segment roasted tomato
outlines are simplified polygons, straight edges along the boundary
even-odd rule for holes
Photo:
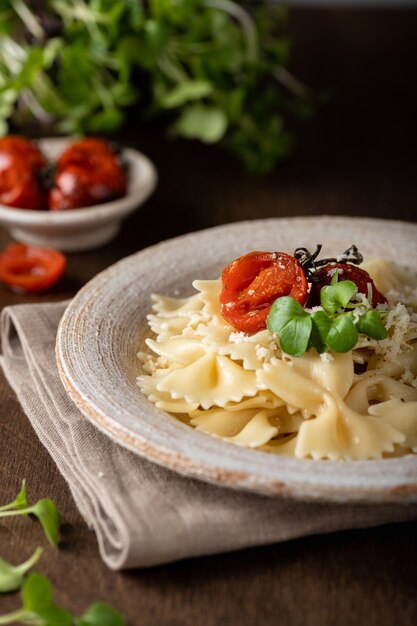
[[[53,186],[49,194],[49,208],[56,211],[72,209],[103,203],[122,196],[126,193],[126,176],[119,163],[117,157],[106,142],[99,139],[90,138],[75,142],[59,157]]]
[[[265,252],[253,251],[237,259],[224,269],[222,276],[222,289],[220,298],[221,310],[223,317],[238,330],[248,333],[253,333],[266,327],[266,320],[271,306],[277,297],[291,296],[303,305],[306,301],[308,296],[308,283],[302,268],[295,258],[282,252]]]
[[[17,153],[25,157],[31,166],[35,168],[40,169],[44,166],[46,162],[44,157],[37,145],[33,142],[23,137],[15,135],[8,135],[10,136],[0,138],[0,154],[7,153]]]
[[[99,163],[102,158],[107,156],[110,157],[115,158],[115,154],[109,143],[104,140],[99,138],[90,137],[75,141],[66,148],[57,160],[57,165],[60,170],[70,164],[85,165],[90,166]]]
[[[16,136],[11,136],[0,139],[0,202],[11,207],[40,210],[46,206],[46,197],[40,181],[40,173],[45,164],[45,159],[35,144],[22,137]]]
[[[312,283],[311,291],[308,302],[308,306],[316,306],[320,305],[320,292],[322,287],[330,284],[336,269],[339,269],[338,278],[340,281],[345,280],[349,280],[355,283],[359,293],[368,296],[368,285],[370,285],[372,290],[372,301],[370,302],[373,308],[380,304],[386,304],[387,300],[377,289],[370,275],[366,271],[355,265],[347,263],[330,263],[316,270],[315,279]]]
[[[20,244],[10,244],[0,255],[0,280],[16,291],[20,291],[32,293],[37,293],[45,291],[54,285],[63,276],[66,266],[66,257],[58,251],[46,248],[41,248]]]

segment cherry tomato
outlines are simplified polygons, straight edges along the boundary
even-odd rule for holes
[[[45,208],[46,202],[46,197],[41,185],[39,176],[41,168],[45,165],[45,159],[36,146],[24,138],[16,136],[11,136],[0,139],[0,203],[16,208],[34,209],[35,210]]]
[[[320,305],[320,291],[323,286],[329,285],[332,279],[335,269],[339,269],[338,277],[338,281],[349,280],[355,283],[359,293],[368,296],[368,285],[370,284],[372,288],[372,300],[371,304],[374,309],[379,304],[386,304],[387,300],[377,289],[370,275],[366,271],[355,265],[347,263],[330,263],[316,270],[315,276],[316,280],[312,283],[311,291],[308,302],[308,306],[316,306]]]
[[[6,137],[0,138],[0,154],[6,153],[8,154],[13,153],[17,153],[25,157],[31,166],[40,169],[44,166],[46,162],[44,157],[37,145],[31,141],[23,137],[16,135],[10,135]]]
[[[0,255],[0,279],[10,287],[18,291],[22,291],[32,293],[37,293],[45,291],[54,285],[63,276],[66,266],[66,257],[58,251],[46,248],[40,248],[23,244],[14,243],[9,245]]]
[[[99,139],[89,138],[73,143],[58,159],[54,185],[49,194],[49,209],[56,211],[65,210],[103,203],[122,196],[126,193],[126,176],[119,164],[116,156],[106,142]]]
[[[86,165],[100,162],[100,159],[106,156],[110,157],[114,159],[115,155],[109,143],[102,139],[91,137],[81,139],[70,144],[57,160],[57,165],[60,170],[70,164],[78,164]]]
[[[308,283],[302,268],[295,258],[282,252],[265,252],[253,251],[237,259],[224,269],[222,276],[222,290],[220,298],[222,316],[232,325],[239,330],[248,333],[253,333],[266,327],[266,320],[271,306],[277,297],[292,296],[302,305],[306,302],[308,294]]]

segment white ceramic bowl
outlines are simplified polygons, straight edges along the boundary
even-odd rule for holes
[[[124,197],[108,202],[83,208],[59,212],[44,210],[32,210],[12,208],[0,203],[0,224],[9,231],[11,236],[17,241],[34,245],[56,248],[66,252],[93,249],[106,243],[115,237],[119,230],[123,219],[138,208],[149,196],[156,186],[157,176],[155,167],[145,155],[131,148],[123,148],[128,166],[128,180],[127,193]],[[37,143],[48,159],[54,160],[74,140],[70,138],[44,138]]]

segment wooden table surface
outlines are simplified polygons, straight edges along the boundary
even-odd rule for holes
[[[415,76],[417,53],[415,32],[417,11],[300,9],[291,13],[290,28],[294,41],[292,69],[315,89],[332,88],[332,97],[302,130],[294,157],[267,178],[250,178],[232,159],[215,149],[183,142],[165,143],[159,127],[143,129],[132,119],[119,139],[143,150],[156,162],[161,182],[152,199],[125,224],[115,242],[99,250],[69,256],[67,277],[52,293],[41,297],[13,295],[0,285],[0,307],[23,302],[57,300],[71,296],[91,277],[120,258],[156,242],[186,232],[237,220],[289,215],[340,214],[416,220],[417,195],[415,154],[417,97]],[[307,538],[273,546],[181,562],[148,570],[113,573],[99,559],[95,535],[89,531],[76,509],[67,486],[33,432],[12,392],[0,375],[0,503],[15,497],[22,478],[26,477],[31,501],[47,495],[55,500],[64,518],[60,551],[47,547],[37,569],[49,575],[55,585],[57,601],[79,613],[95,600],[106,600],[121,610],[130,626],[267,625],[415,625],[417,621],[417,522]],[[26,519],[11,518],[0,523],[0,556],[17,563],[27,557],[37,544],[45,543],[38,525]],[[0,614],[18,606],[17,595],[0,596]],[[0,229],[0,248],[9,243],[9,235]]]

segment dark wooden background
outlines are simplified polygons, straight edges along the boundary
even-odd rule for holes
[[[292,70],[316,90],[331,89],[332,98],[300,132],[297,150],[291,160],[266,178],[250,178],[234,160],[214,149],[184,142],[166,143],[158,126],[143,129],[132,119],[119,140],[143,150],[153,159],[160,173],[160,185],[151,200],[125,224],[121,235],[110,245],[93,252],[70,255],[67,276],[53,292],[40,298],[14,295],[0,285],[0,306],[37,300],[57,300],[72,296],[88,279],[118,259],[151,244],[179,234],[237,220],[277,216],[323,214],[363,215],[415,221],[417,216],[416,153],[416,112],[417,10],[295,9],[290,16],[290,29],[294,42]],[[417,522],[301,539],[280,545],[191,560],[147,570],[118,573],[110,572],[99,559],[95,537],[85,526],[59,473],[32,431],[11,390],[0,375],[0,503],[15,497],[22,478],[26,476],[31,500],[47,495],[56,501],[65,520],[60,551],[48,547],[37,569],[52,577],[58,602],[80,613],[95,599],[110,602],[125,614],[129,626],[253,625],[325,626],[358,624],[414,626],[417,622]],[[13,518],[0,523],[0,555],[18,564],[39,544],[46,544],[36,522]],[[17,595],[0,596],[0,614],[18,606]],[[0,248],[9,243],[9,235],[0,229]]]

